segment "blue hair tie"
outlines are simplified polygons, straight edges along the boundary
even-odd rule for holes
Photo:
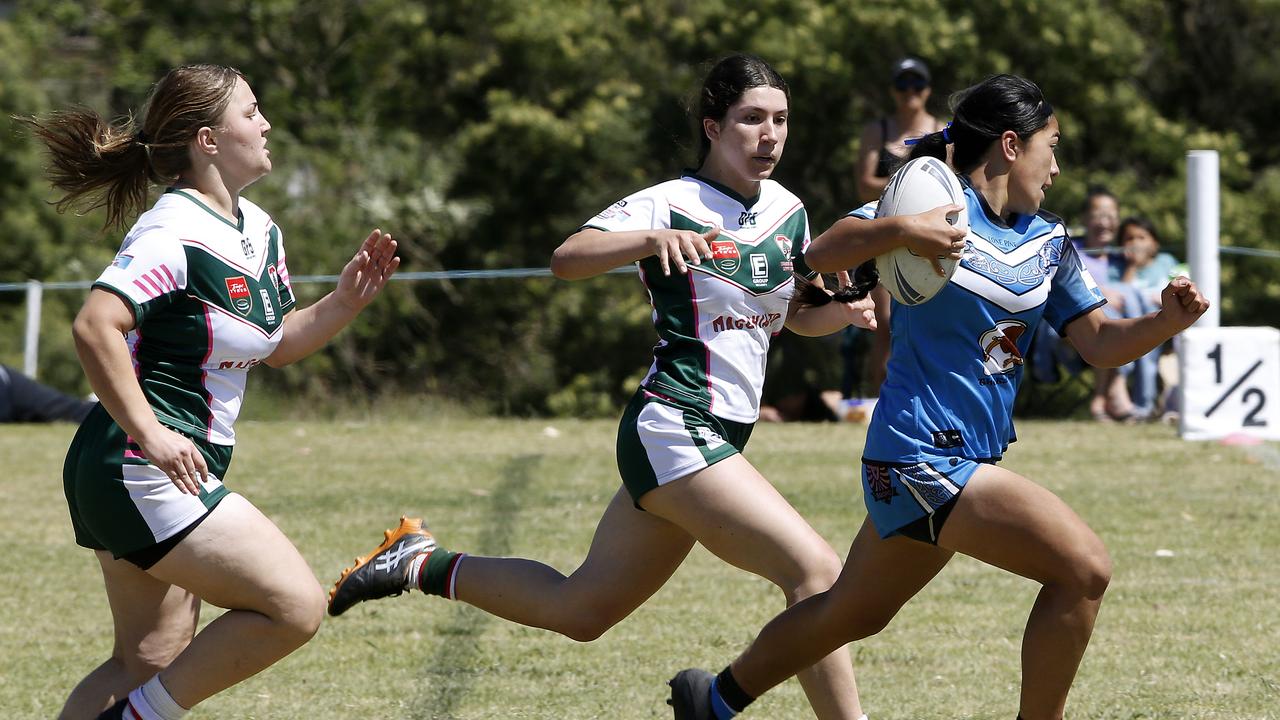
[[[945,144],[950,144],[954,142],[949,133],[949,129],[951,125],[950,121],[941,132],[941,134]],[[913,146],[917,144],[928,135],[904,140],[904,146]]]

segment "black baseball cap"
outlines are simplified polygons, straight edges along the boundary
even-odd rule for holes
[[[895,80],[904,75],[913,74],[925,79],[926,83],[931,81],[931,76],[928,67],[922,60],[912,57],[904,57],[894,63],[891,75],[891,79]]]

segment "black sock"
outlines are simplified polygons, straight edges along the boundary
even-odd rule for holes
[[[127,696],[122,698],[116,703],[109,708],[98,715],[96,720],[120,720],[123,716],[124,711],[128,704]]]
[[[739,713],[743,711],[756,699],[744,691],[733,677],[730,666],[726,666],[716,678],[716,686],[722,698],[731,709]]]

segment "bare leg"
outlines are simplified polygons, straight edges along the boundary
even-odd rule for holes
[[[627,490],[619,488],[599,521],[590,549],[580,567],[567,577],[549,566],[536,561],[519,558],[494,558],[468,555],[458,566],[455,591],[457,598],[497,616],[520,624],[552,630],[584,643],[595,639],[628,615],[663,586],[691,549],[694,539],[677,525],[635,508]]]
[[[101,567],[115,627],[115,642],[112,655],[80,682],[72,692],[59,716],[61,720],[91,719],[167,666],[190,642],[196,630],[201,602],[191,593],[153,578],[128,561],[114,559],[109,552],[98,551],[96,555]]]
[[[840,559],[822,537],[814,531],[765,478],[741,455],[735,455],[703,470],[652,491],[640,499],[644,508],[685,528],[710,551],[727,562],[769,580],[782,589],[788,606],[828,589],[840,573]],[[810,659],[799,670],[799,679],[817,718],[857,718],[863,715],[848,650],[838,642]]]
[[[161,681],[177,703],[187,708],[259,672],[304,644],[317,631],[325,609],[325,596],[307,563],[279,529],[243,497],[233,494],[224,499],[208,518],[149,571],[154,578],[185,588],[201,598],[228,611],[204,627],[161,674]]]
[[[734,677],[747,693],[757,697],[836,648],[879,632],[895,616],[899,609],[934,577],[951,558],[952,552],[902,537],[880,539],[870,520],[866,519],[854,540],[844,567],[831,589],[800,602],[773,619],[744,653],[731,665]]]
[[[938,542],[944,546],[1043,584],[1028,620],[1022,646],[1023,682],[1020,711],[1025,720],[1060,720],[1064,713],[1067,696],[1088,642],[1111,572],[1111,561],[1099,537],[1062,501],[1046,489],[1017,474],[994,466],[983,466],[968,483],[943,529]]]

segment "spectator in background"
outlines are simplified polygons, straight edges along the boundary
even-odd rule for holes
[[[1084,204],[1082,219],[1084,230],[1082,237],[1072,238],[1084,267],[1098,284],[1107,303],[1103,311],[1111,318],[1130,318],[1143,314],[1132,288],[1114,280],[1112,268],[1120,250],[1115,244],[1119,219],[1118,200],[1106,187],[1095,185],[1089,188]],[[1129,364],[1119,368],[1095,368],[1093,389],[1089,407],[1091,416],[1098,421],[1127,421],[1134,417],[1134,405],[1125,380],[1134,367]],[[1076,373],[1084,366],[1075,353],[1066,349],[1066,345],[1048,323],[1041,325],[1037,335],[1034,362],[1039,380],[1055,381],[1057,363],[1061,362]]]
[[[42,422],[63,421],[78,422],[84,419],[94,405],[93,401],[80,399],[60,392],[39,382],[10,366],[0,365],[0,423],[19,422]]]
[[[1123,252],[1123,263],[1113,263],[1110,268],[1112,284],[1124,286],[1130,304],[1136,306],[1128,317],[1143,315],[1160,309],[1160,292],[1175,273],[1178,262],[1170,253],[1160,251],[1160,238],[1152,223],[1144,218],[1130,216],[1122,222],[1117,232]],[[1134,361],[1130,393],[1134,404],[1133,415],[1139,419],[1149,419],[1156,411],[1158,362],[1162,347],[1158,347]]]
[[[890,78],[890,91],[894,104],[894,113],[866,123],[862,131],[857,162],[857,181],[859,201],[868,202],[878,199],[892,174],[907,158],[909,150],[904,141],[941,130],[945,124],[928,112],[927,102],[931,94],[931,76],[926,63],[914,57],[904,57],[894,63]],[[877,396],[885,375],[890,346],[890,331],[889,324],[890,296],[883,286],[876,286],[871,295],[875,303],[877,322],[865,360],[863,391],[867,396]],[[855,343],[846,344],[846,352],[852,352]],[[857,332],[849,328],[846,333]]]

